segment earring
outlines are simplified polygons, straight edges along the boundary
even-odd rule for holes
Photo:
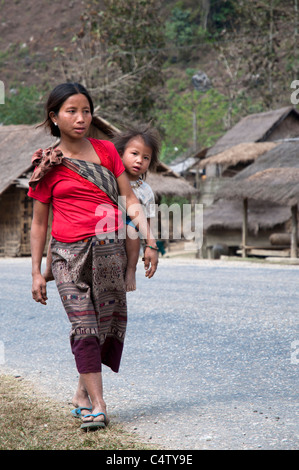
[[[55,126],[57,126],[57,123],[54,123]]]

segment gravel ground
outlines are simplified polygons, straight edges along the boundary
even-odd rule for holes
[[[158,271],[152,280],[145,279],[141,262],[138,268],[138,290],[128,294],[129,321],[120,373],[116,375],[107,368],[103,369],[105,397],[112,420],[123,424],[127,430],[160,448],[182,450],[209,449],[213,450],[276,449],[290,450],[298,448],[298,390],[299,350],[298,314],[299,296],[299,267],[243,262],[177,259],[160,259]],[[50,284],[48,291],[49,301],[46,307],[34,303],[31,297],[31,274],[30,258],[0,259],[0,325],[0,372],[18,374],[30,380],[48,396],[64,402],[70,401],[77,382],[77,375],[68,340],[69,324],[60,303],[54,282]]]

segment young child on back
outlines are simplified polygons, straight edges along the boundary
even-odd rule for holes
[[[146,216],[148,220],[155,216],[155,200],[153,192],[151,188],[144,180],[144,178],[148,169],[153,170],[156,166],[160,149],[160,139],[158,131],[148,125],[143,125],[139,127],[129,129],[114,136],[112,141],[121,157],[133,190],[136,196],[143,207]],[[126,252],[127,252],[126,287],[127,291],[131,291],[136,289],[136,280],[135,275],[140,249],[140,239],[138,235],[137,230],[129,217],[127,217]]]
[[[160,150],[160,137],[158,131],[148,125],[143,125],[137,128],[131,128],[115,135],[112,141],[114,144],[122,160],[133,190],[137,198],[143,207],[148,220],[155,216],[155,200],[153,192],[151,188],[143,179],[148,169],[153,170],[158,162],[158,158]],[[126,243],[127,265],[125,282],[127,291],[131,291],[136,289],[136,280],[135,275],[140,249],[140,239],[136,228],[130,218],[127,215],[126,226]],[[52,257],[49,244],[47,258],[46,269],[43,274],[47,282],[54,279],[51,268]]]

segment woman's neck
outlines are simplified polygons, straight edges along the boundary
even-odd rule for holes
[[[83,138],[76,141],[65,138],[60,139],[59,149],[61,149],[62,153],[66,155],[71,157],[72,156],[79,155],[84,152],[86,151],[87,146],[88,142],[87,138]]]

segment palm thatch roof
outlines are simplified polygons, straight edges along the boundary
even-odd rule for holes
[[[215,196],[215,201],[223,198],[227,199],[238,198],[246,198],[250,199],[268,201],[283,205],[293,206],[299,194],[299,142],[282,142],[271,150],[257,159],[255,162],[239,173],[228,182],[222,186]]]
[[[205,209],[203,220],[203,228],[205,233],[214,230],[220,231],[225,230],[242,230],[243,206],[238,197],[234,199],[226,200],[222,199],[215,202],[213,206]],[[261,230],[267,230],[285,223],[290,217],[290,212],[288,207],[277,205],[262,201],[249,201],[248,208],[248,229],[251,233],[256,234]]]
[[[159,162],[155,170],[156,171],[148,171],[146,177],[146,181],[151,187],[156,197],[159,198],[166,195],[171,196],[190,197],[194,195],[198,194],[198,190],[195,188],[187,181],[163,162]]]
[[[299,114],[297,110],[291,106],[289,106],[277,110],[273,110],[266,112],[248,115],[242,119],[217,141],[215,145],[208,150],[207,157],[218,154],[223,151],[240,143],[251,142],[262,142],[268,140],[275,140],[270,136],[287,117],[293,118],[294,121],[288,130],[285,128],[283,138],[299,136]]]
[[[199,163],[199,168],[205,168],[209,165],[215,164],[219,164],[225,166],[225,167],[237,165],[239,162],[246,163],[256,160],[259,157],[273,148],[279,144],[272,142],[260,142],[258,143],[252,142],[241,143],[230,148],[224,151],[217,154],[204,159]]]
[[[0,150],[0,164],[1,168],[0,177],[0,194],[14,182],[21,174],[30,170],[32,166],[31,163],[31,158],[34,152],[39,148],[48,147],[54,143],[56,139],[47,134],[46,133],[43,128],[36,129],[36,126],[22,125],[10,125],[6,126],[0,126],[0,139],[1,143]]]
[[[268,152],[259,157],[256,161],[240,172],[230,181],[232,182],[237,181],[240,179],[244,179],[256,173],[264,170],[270,168],[279,168],[290,167],[299,168],[299,141],[286,141],[280,143],[275,147]]]
[[[267,201],[278,204],[288,206],[293,206],[299,203],[299,168],[287,167],[283,168],[270,168],[256,173],[248,177],[248,178],[237,181],[230,187],[223,188],[221,192],[222,198],[232,199],[233,198],[251,199],[259,201]]]
[[[243,209],[241,199],[248,199],[248,230],[257,232],[258,228],[266,229],[285,222],[290,218],[290,206],[294,205],[299,191],[299,142],[282,142],[258,158],[253,163],[223,184],[216,194],[214,205],[204,211],[204,227],[205,231],[224,228],[231,229],[241,229]]]
[[[160,197],[164,195],[171,196],[189,197],[197,194],[199,192],[183,178],[167,172],[149,172],[146,177],[146,181],[151,187],[156,197]]]

